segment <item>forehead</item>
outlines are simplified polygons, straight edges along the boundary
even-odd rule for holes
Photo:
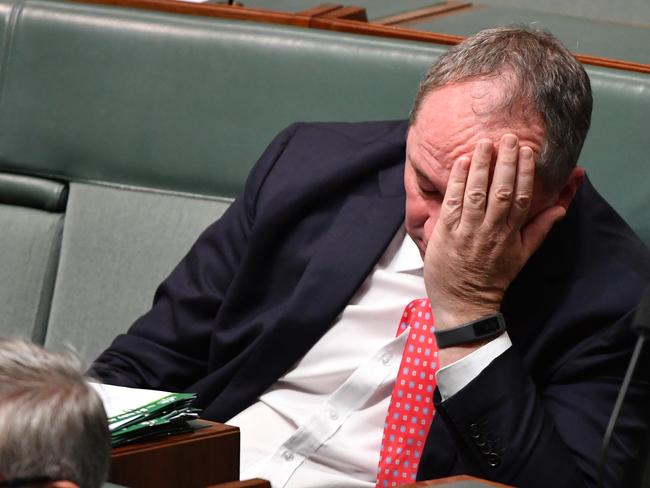
[[[441,177],[449,172],[454,161],[460,157],[471,155],[477,142],[482,139],[491,139],[496,146],[504,133],[513,133],[517,135],[521,145],[528,145],[538,157],[541,152],[545,139],[543,127],[538,117],[528,114],[516,105],[513,110],[501,109],[503,84],[496,81],[479,80],[444,86],[428,94],[421,104],[415,123],[410,128],[407,140],[407,157],[423,172],[435,171]]]

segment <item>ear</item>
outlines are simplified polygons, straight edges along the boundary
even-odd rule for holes
[[[78,487],[80,486],[73,482],[65,480],[56,480],[58,481],[54,481],[48,482],[45,486],[45,488],[80,488]]]
[[[555,203],[556,206],[562,206],[566,211],[575,196],[577,189],[584,179],[585,174],[584,167],[576,166],[570,174],[565,185],[559,193],[557,200]]]

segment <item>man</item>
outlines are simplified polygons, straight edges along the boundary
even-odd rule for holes
[[[218,222],[209,227],[157,292],[153,308],[99,358],[93,369],[106,381],[131,386],[196,391],[205,416],[241,426],[243,476],[256,475],[271,479],[273,486],[374,486],[385,417],[400,402],[401,374],[410,372],[411,334],[420,325],[409,322],[409,334],[394,335],[406,303],[428,295],[435,323],[438,351],[419,346],[436,373],[437,387],[406,393],[435,404],[419,440],[413,439],[394,474],[407,483],[416,472],[399,470],[417,465],[417,480],[465,473],[522,486],[594,486],[600,443],[633,344],[628,318],[650,273],[647,250],[589,184],[576,162],[589,126],[592,102],[589,81],[581,65],[549,34],[516,28],[501,28],[479,32],[440,58],[423,80],[409,122],[353,124],[297,124],[283,131],[267,149],[249,177],[244,193]],[[634,480],[647,426],[644,403],[648,398],[648,377],[633,381],[631,402],[625,407],[606,471],[609,486],[629,486]],[[378,482],[387,486],[396,460],[382,452]],[[404,425],[387,421],[385,439],[391,439],[390,427],[402,432],[421,417],[403,415]]]
[[[87,382],[78,360],[72,356],[49,352],[31,343],[15,339],[0,339],[0,486],[52,488],[100,488],[106,479],[110,456],[110,439],[105,411],[100,398]]]

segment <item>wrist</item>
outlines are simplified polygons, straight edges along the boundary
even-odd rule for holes
[[[476,320],[458,326],[440,330],[437,327],[434,332],[438,348],[440,350],[452,347],[470,345],[478,342],[492,339],[500,335],[506,330],[506,326],[503,314],[497,313],[484,316]]]

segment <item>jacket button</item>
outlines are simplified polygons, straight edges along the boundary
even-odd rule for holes
[[[486,444],[485,445],[480,447],[479,452],[480,450],[481,454],[487,455],[491,453],[492,451],[492,447],[490,443],[491,442],[486,442]]]
[[[487,461],[489,466],[493,468],[495,468],[499,466],[501,462],[500,459],[499,455],[495,453],[491,453],[487,455]]]

